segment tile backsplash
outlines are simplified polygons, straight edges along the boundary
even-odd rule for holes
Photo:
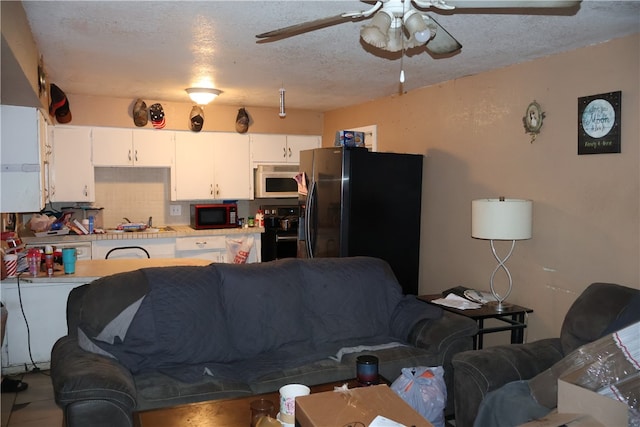
[[[185,224],[189,222],[188,203],[183,206],[181,216],[169,216],[170,187],[170,168],[137,168],[95,167],[95,201],[94,206],[104,207],[103,218],[104,227],[113,227],[123,222],[125,217],[134,222],[147,222],[151,216],[155,225]]]

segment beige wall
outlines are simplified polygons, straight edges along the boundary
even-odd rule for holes
[[[0,1],[1,39],[0,53],[2,65],[0,99],[3,104],[27,106],[42,108],[47,106],[47,100],[45,96],[39,99],[38,80],[38,65],[39,55],[21,1]]]
[[[470,201],[477,198],[505,196],[532,199],[534,203],[533,239],[519,242],[508,264],[514,279],[514,289],[509,301],[535,309],[530,318],[529,340],[557,335],[567,308],[589,283],[597,281],[615,282],[639,288],[640,232],[639,68],[640,37],[636,35],[619,40],[413,91],[409,93],[325,113],[323,142],[328,143],[336,130],[377,123],[379,150],[425,154],[420,292],[434,293],[459,284],[488,289],[490,274],[495,265],[488,242],[470,238]],[[577,155],[577,97],[622,90],[622,154]],[[547,114],[541,132],[534,143],[524,131],[522,119],[527,106],[535,99]],[[495,282],[505,284],[504,276],[499,273]],[[498,246],[500,253],[508,249]]]

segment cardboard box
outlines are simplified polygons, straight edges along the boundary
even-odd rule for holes
[[[555,411],[540,419],[520,425],[519,427],[607,427],[590,416],[582,414],[558,413]]]
[[[296,398],[296,426],[305,427],[332,427],[348,425],[350,423],[360,422],[367,426],[372,422],[377,415],[381,415],[389,419],[408,426],[423,427],[434,427],[428,421],[412,408],[400,397],[386,385],[371,386],[355,388],[344,391],[332,391],[312,394]]]
[[[571,383],[571,378],[564,377],[558,380],[558,413],[577,413],[589,415],[607,427],[628,427],[628,406],[624,403]]]
[[[364,132],[359,132],[347,130],[336,131],[335,146],[356,147],[365,147],[365,136]]]

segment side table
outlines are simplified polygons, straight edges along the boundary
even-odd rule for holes
[[[472,319],[476,321],[479,329],[477,334],[473,339],[474,349],[483,349],[483,335],[503,331],[511,331],[511,344],[522,344],[524,341],[524,330],[527,326],[526,317],[527,314],[533,312],[532,309],[516,305],[512,305],[500,312],[485,304],[480,308],[476,309],[463,310],[432,303],[435,299],[442,298],[442,294],[420,295],[417,298],[428,303],[436,305],[443,309]],[[507,324],[503,326],[484,328],[484,319],[496,319]]]

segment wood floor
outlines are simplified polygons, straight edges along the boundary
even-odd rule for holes
[[[22,380],[29,384],[28,390],[18,393],[3,393],[1,401],[1,427],[60,427],[62,424],[62,411],[55,405],[49,371],[40,371],[42,372],[29,373],[22,375]],[[11,378],[20,378],[20,375],[16,376],[11,375]]]

